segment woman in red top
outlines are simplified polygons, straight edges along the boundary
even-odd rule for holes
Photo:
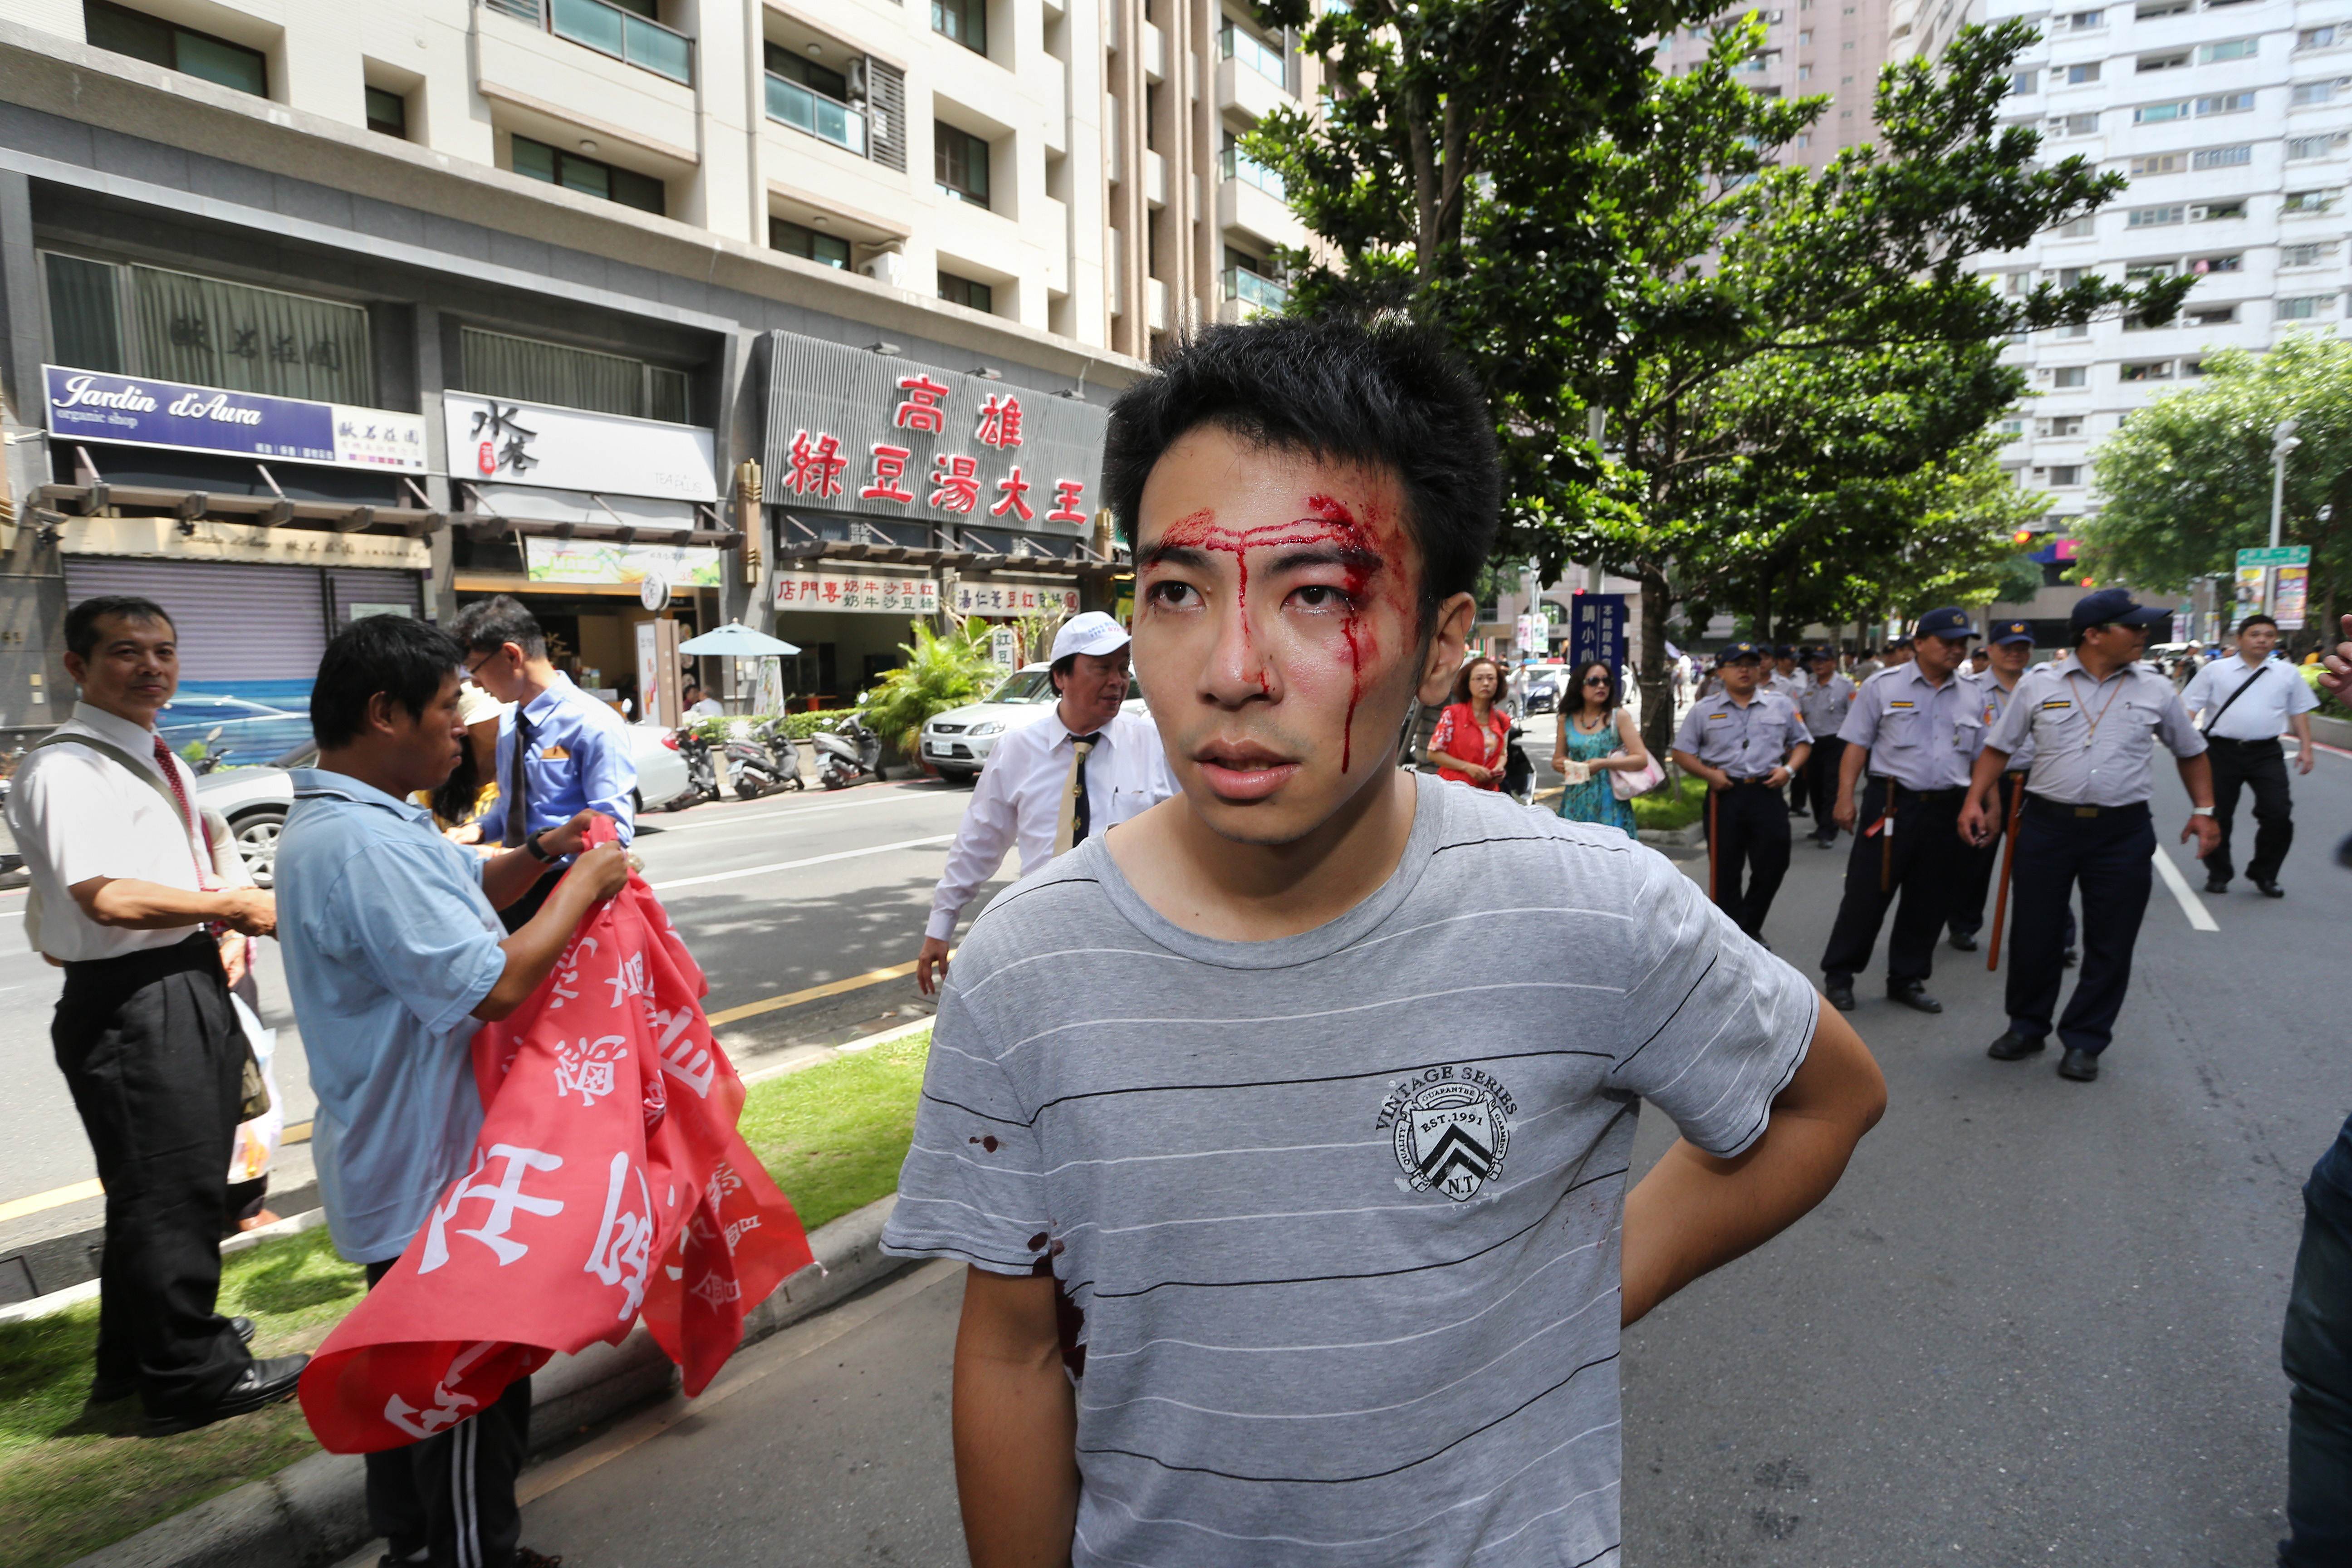
[[[1427,747],[1442,778],[1486,789],[1499,789],[1504,776],[1509,718],[1496,703],[1503,679],[1501,665],[1492,658],[1482,656],[1471,659],[1458,673],[1449,705],[1444,709]]]

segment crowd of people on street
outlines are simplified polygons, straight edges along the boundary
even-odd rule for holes
[[[2062,1078],[2095,1081],[2112,1041],[2154,875],[2156,753],[2172,756],[2210,894],[2230,888],[2235,806],[2252,793],[2252,884],[2276,899],[2293,830],[2284,738],[2310,772],[2314,695],[2257,615],[2180,687],[2142,659],[2156,610],[2113,588],[2080,599],[2067,646],[2038,664],[2032,627],[1936,606],[1876,655],[1732,640],[1684,689],[1668,758],[1704,787],[1704,879],[1643,843],[1631,802],[1666,780],[1607,659],[1580,664],[1558,701],[1557,796],[1519,803],[1507,668],[1466,647],[1502,485],[1485,401],[1437,338],[1422,328],[1273,320],[1202,331],[1116,401],[1104,487],[1136,566],[1134,624],[1087,613],[1055,635],[1050,716],[1004,736],[978,781],[931,903],[913,972],[939,1005],[923,1095],[884,1248],[969,1264],[953,1359],[952,1429],[965,1535],[973,1562],[1614,1563],[1618,1548],[1619,1334],[1670,1295],[1777,1235],[1824,1199],[1887,1103],[1885,1079],[1847,1017],[1885,933],[1886,995],[1926,1015],[1938,947],[2007,955],[2001,1063],[2059,1047]],[[230,994],[253,936],[277,936],[319,1103],[313,1140],[328,1227],[373,1289],[425,1230],[483,1126],[467,1042],[540,988],[585,917],[625,883],[634,783],[625,724],[557,670],[527,609],[503,597],[469,605],[447,629],[402,616],[356,620],[329,644],[310,697],[317,764],[297,771],[272,892],[228,882],[187,770],[153,729],[177,682],[177,633],[166,606],[117,596],[71,607],[66,663],[82,700],[20,770],[6,809],[33,877],[33,944],[66,972],[52,1037],[108,1190],[95,1403],[138,1397],[148,1433],[184,1432],[287,1397],[304,1358],[252,1356],[250,1323],[215,1311],[233,1139],[267,1095]],[[2313,1179],[2285,1343],[2294,1404],[2289,1568],[2352,1557],[2352,1122]],[[369,1513],[394,1563],[532,1564],[515,1498],[531,1400],[526,1377],[490,1407],[368,1462]],[[1843,887],[1815,985],[1766,939],[1800,820],[1822,850],[1848,839]],[[1680,1136],[1635,1180],[1633,1107],[1648,1100]],[[1024,875],[954,935],[1014,845]],[[2326,679],[2352,690],[2352,640]]]

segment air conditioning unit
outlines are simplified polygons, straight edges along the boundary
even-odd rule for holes
[[[885,250],[876,254],[859,265],[859,270],[873,280],[892,287],[903,287],[904,256],[897,250]]]

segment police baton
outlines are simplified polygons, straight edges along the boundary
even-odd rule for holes
[[[1708,890],[1710,902],[1719,902],[1718,896],[1717,814],[1717,804],[1719,793],[1709,781],[1702,781],[1707,784],[1706,795],[1706,835],[1708,863]]]
[[[2021,783],[2010,784],[2008,809],[2004,820],[2004,841],[1987,962],[1989,973],[1997,973],[2015,851],[2023,790]]]

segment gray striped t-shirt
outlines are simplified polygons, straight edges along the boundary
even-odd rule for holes
[[[901,1255],[961,1258],[999,1274],[1054,1273],[1066,1297],[1083,1483],[1074,1555],[1080,1565],[1615,1564],[1618,1538],[1619,1225],[1638,1099],[1654,1100],[1699,1147],[1727,1156],[1753,1142],[1811,1041],[1817,998],[1799,973],[1743,936],[1671,863],[1617,831],[1565,822],[1488,793],[1423,778],[1409,847],[1387,884],[1336,921],[1290,939],[1237,944],[1184,932],[1143,903],[1094,840],[1010,889],[974,924],[941,1003],[914,1140],[883,1246]]]

